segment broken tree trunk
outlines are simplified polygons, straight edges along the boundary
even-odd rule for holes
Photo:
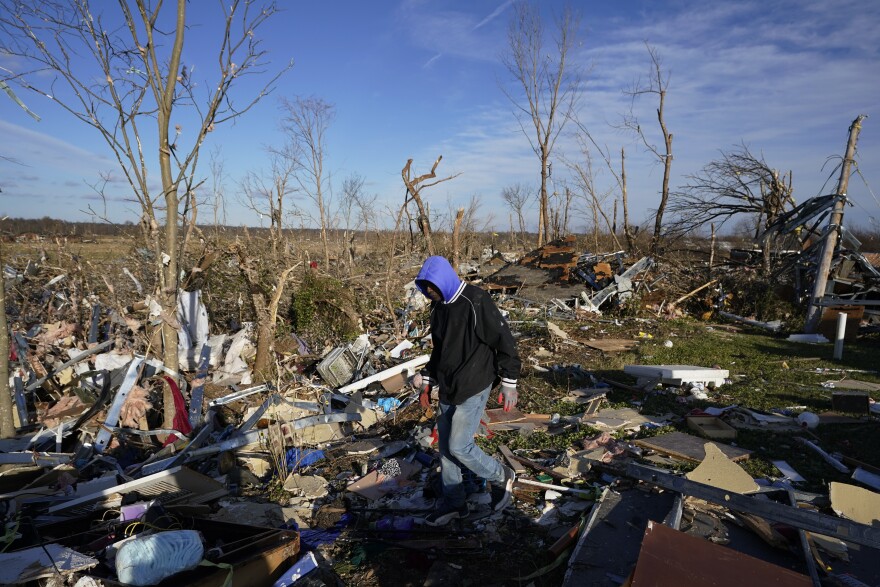
[[[845,198],[841,198],[834,206],[829,222],[829,230],[824,242],[814,281],[810,302],[808,307],[805,328],[805,333],[815,333],[818,327],[823,309],[820,303],[826,292],[829,271],[839,236],[845,202]],[[847,190],[849,176],[853,161],[856,145],[861,128],[861,123],[866,115],[859,115],[850,126],[850,131],[845,154],[842,164],[836,195],[845,197]]]
[[[5,277],[0,271],[0,438],[10,438],[16,435],[13,416],[13,404],[9,386],[8,362],[9,358],[9,339],[5,305]],[[2,267],[2,257],[0,257],[0,267]]]
[[[461,226],[465,211],[464,208],[459,208],[456,214],[452,235],[452,266],[457,270],[460,260],[461,234]]]
[[[623,212],[624,234],[627,245],[627,252],[632,253],[634,249],[633,236],[629,222],[628,205],[628,198],[626,181],[625,160],[625,152],[624,148],[621,148],[621,182],[622,202]]]
[[[434,163],[429,173],[419,176],[415,178],[411,178],[411,167],[413,160],[409,159],[402,170],[401,175],[407,190],[408,197],[405,201],[405,207],[411,198],[415,202],[418,209],[419,215],[417,219],[417,224],[425,239],[427,252],[429,256],[436,255],[435,250],[429,216],[429,214],[421,197],[421,190],[426,187],[431,187],[440,183],[457,177],[458,174],[423,185],[424,180],[436,178],[436,169],[442,159],[441,154]]]

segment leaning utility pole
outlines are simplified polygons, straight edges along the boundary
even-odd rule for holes
[[[835,203],[829,222],[829,231],[824,241],[819,264],[817,269],[806,317],[805,333],[816,333],[822,313],[821,301],[826,292],[828,277],[833,256],[840,233],[850,170],[852,165],[858,136],[861,129],[861,121],[867,116],[859,115],[851,124],[845,156],[841,166],[841,170],[836,194],[842,197]]]

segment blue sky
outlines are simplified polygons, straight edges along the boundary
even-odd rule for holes
[[[662,170],[630,135],[614,128],[631,105],[623,91],[650,71],[646,41],[656,48],[670,77],[665,120],[674,137],[673,188],[724,151],[743,143],[782,171],[793,170],[796,201],[834,190],[837,175],[822,189],[835,163],[827,158],[842,155],[850,122],[859,114],[869,114],[860,136],[857,160],[863,175],[851,178],[849,218],[868,228],[880,226],[880,3],[843,0],[805,0],[714,2],[685,0],[571,3],[581,14],[582,33],[572,59],[586,71],[579,116],[600,142],[615,152],[626,147],[631,214],[638,223],[647,219],[658,201]],[[448,220],[448,211],[479,196],[481,215],[498,229],[508,228],[508,212],[499,198],[502,188],[518,182],[538,189],[539,166],[499,85],[512,83],[499,58],[504,49],[512,8],[507,1],[404,0],[380,2],[291,2],[259,32],[275,70],[292,58],[295,66],[279,80],[273,93],[232,125],[218,127],[203,147],[202,176],[208,176],[208,154],[217,152],[225,162],[228,224],[260,225],[260,218],[237,202],[238,181],[245,172],[268,170],[267,146],[280,145],[278,97],[315,96],[336,105],[336,117],[327,137],[328,163],[335,192],[351,172],[364,176],[367,192],[377,194],[382,217],[398,206],[404,192],[399,171],[410,157],[416,173],[426,172],[438,155],[443,155],[438,175],[461,175],[426,192],[441,225]],[[103,207],[90,185],[104,172],[120,173],[99,135],[44,98],[16,87],[17,94],[44,119],[37,123],[4,96],[0,96],[0,156],[15,160],[0,160],[0,215],[88,220],[87,206]],[[207,82],[215,57],[211,50],[212,1],[189,3],[193,30],[184,47],[184,62]],[[567,176],[565,162],[582,160],[575,139],[564,135],[555,146],[552,188],[560,189]],[[138,212],[120,181],[109,184],[107,214],[116,221],[137,220]],[[644,98],[635,108],[652,141],[661,142],[652,100]],[[540,3],[548,30],[564,3],[554,0]],[[596,159],[594,169],[599,192],[611,189],[613,180]],[[14,70],[16,62],[0,55],[0,66]],[[582,231],[588,221],[577,217],[571,228]],[[212,218],[211,211],[202,209],[201,220]],[[528,214],[534,228],[535,207]]]

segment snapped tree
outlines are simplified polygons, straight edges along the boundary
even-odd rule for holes
[[[208,79],[201,81],[202,64],[182,64],[184,42],[192,25],[187,16],[187,0],[166,3],[132,0],[94,4],[86,0],[48,0],[42,1],[0,0],[0,52],[18,58],[22,65],[12,78],[22,87],[48,99],[103,137],[140,207],[142,235],[154,252],[157,285],[155,296],[163,309],[161,331],[163,361],[170,370],[178,370],[178,330],[173,317],[177,303],[179,271],[189,233],[194,229],[197,209],[196,190],[201,181],[197,174],[201,146],[216,126],[241,116],[268,93],[284,67],[242,103],[234,100],[232,91],[244,77],[263,72],[265,54],[255,33],[277,12],[274,3],[262,7],[249,0],[215,4],[224,18],[215,33],[216,57],[204,65]],[[170,428],[175,409],[169,388],[165,390],[164,427]],[[158,190],[151,181],[157,170],[162,183]]]
[[[721,153],[721,157],[705,165],[699,174],[687,176],[687,183],[671,195],[668,210],[673,219],[666,228],[671,235],[687,234],[701,229],[710,224],[719,229],[731,219],[749,217],[755,221],[755,237],[775,222],[779,215],[794,204],[791,172],[784,174],[771,167],[762,156],[754,155],[745,144],[732,151]],[[769,271],[771,244],[767,241],[764,245],[764,269]]]

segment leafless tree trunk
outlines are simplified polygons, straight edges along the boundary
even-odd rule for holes
[[[0,254],[0,438],[11,438],[15,436],[16,430],[14,425],[12,396],[9,386],[9,338],[6,311],[5,274],[2,270],[4,257]]]
[[[221,226],[226,226],[227,220],[224,182],[226,178],[225,169],[225,163],[219,150],[213,150],[211,154],[210,164],[211,182],[211,191],[214,197],[213,200],[214,224],[215,236],[218,235]]]
[[[465,208],[459,208],[457,211],[453,226],[452,237],[452,265],[457,271],[460,261],[461,235],[461,225],[465,212]]]
[[[157,299],[170,315],[176,306],[179,266],[185,251],[178,237],[178,224],[194,211],[195,178],[201,145],[216,125],[242,115],[267,94],[280,72],[248,102],[240,105],[232,102],[230,92],[238,80],[263,66],[264,53],[254,32],[276,12],[273,6],[251,13],[251,2],[234,0],[224,10],[224,26],[218,31],[217,78],[206,83],[192,79],[192,70],[180,65],[185,35],[191,26],[186,17],[187,0],[155,4],[142,0],[118,3],[120,14],[107,17],[110,28],[104,28],[104,13],[93,13],[88,0],[27,2],[16,0],[0,0],[0,52],[22,59],[23,66],[34,68],[17,76],[15,81],[60,105],[68,113],[98,131],[112,151],[142,210],[141,227],[154,251],[158,276]],[[162,185],[161,193],[155,194],[148,182],[149,156],[144,148],[153,142],[148,140],[140,124],[156,125],[157,161]],[[178,370],[177,327],[170,320],[162,324],[163,361],[170,370]],[[189,146],[183,145],[183,127],[177,124],[171,137],[172,114],[177,106],[188,106],[196,115],[198,127],[185,135],[192,138]],[[170,390],[166,388],[164,407],[165,426],[170,428],[175,409]],[[171,34],[164,30],[163,7],[172,7],[174,24]],[[157,220],[164,203],[164,228]],[[184,189],[182,211],[180,189]],[[68,92],[55,84],[61,81]]]
[[[708,275],[707,277],[711,279],[712,270],[714,263],[715,252],[716,244],[716,235],[715,224],[711,222],[710,226],[711,230],[710,249],[710,253],[708,265]]]
[[[628,200],[625,165],[625,149],[621,147],[621,170],[620,177],[621,181],[622,203],[623,210],[624,232],[625,239],[627,243],[627,251],[631,253],[634,249],[634,241],[631,228],[629,221],[628,206]]]
[[[582,142],[583,163],[568,163],[575,175],[575,178],[592,212],[595,247],[599,250],[600,215],[603,220],[617,247],[621,246],[615,232],[613,225],[603,207],[605,201],[609,194],[597,194],[594,181],[591,150]],[[599,149],[604,158],[604,153]]]
[[[279,258],[279,246],[283,247],[284,233],[285,203],[295,191],[293,184],[297,166],[296,159],[290,156],[287,150],[269,149],[270,169],[264,176],[252,170],[246,174],[240,184],[241,194],[240,203],[254,212],[269,219],[269,234],[272,257],[276,262]]]
[[[348,275],[353,275],[354,255],[354,241],[358,230],[365,222],[369,214],[364,214],[365,208],[368,204],[363,189],[365,181],[364,177],[353,173],[342,182],[342,197],[340,208],[344,223],[343,242],[340,258],[346,258]]]
[[[520,241],[524,241],[525,229],[524,210],[532,196],[529,192],[528,188],[522,184],[518,183],[502,188],[502,198],[510,207],[516,215],[518,224]]]
[[[663,75],[661,58],[656,49],[645,43],[651,60],[651,70],[648,81],[644,83],[637,81],[634,85],[633,89],[627,92],[634,102],[640,95],[653,94],[658,97],[657,117],[664,143],[663,151],[654,144],[649,141],[638,119],[632,111],[624,119],[624,126],[632,130],[642,142],[648,151],[653,154],[658,161],[662,162],[664,171],[661,189],[661,198],[655,215],[654,230],[649,250],[651,255],[656,255],[659,247],[662,231],[663,216],[669,199],[669,182],[673,157],[672,148],[673,136],[667,127],[664,116],[665,100],[669,82],[669,74]]]
[[[418,210],[417,225],[425,240],[428,255],[432,256],[436,254],[428,209],[421,196],[421,190],[455,178],[457,174],[428,183],[423,183],[427,180],[436,178],[436,170],[442,158],[441,154],[434,163],[429,173],[412,178],[411,171],[412,159],[408,160],[401,172],[402,179],[406,187],[406,196],[403,210],[408,211],[408,202],[415,201]]]
[[[508,49],[501,59],[522,93],[519,98],[506,89],[502,89],[510,100],[521,129],[540,162],[540,192],[538,238],[537,246],[542,246],[545,237],[549,239],[551,219],[549,207],[547,185],[551,155],[557,138],[576,108],[578,100],[578,85],[582,70],[570,60],[570,52],[577,41],[579,30],[579,18],[568,7],[556,23],[553,52],[544,48],[544,29],[538,5],[520,1],[515,6],[508,30]]]
[[[233,248],[239,262],[239,270],[247,285],[251,303],[257,319],[257,333],[255,362],[253,368],[254,380],[260,382],[272,380],[272,347],[274,340],[278,309],[290,273],[297,267],[299,263],[289,266],[280,273],[274,283],[265,283],[258,268],[260,261],[248,252],[239,242]]]
[[[326,132],[335,117],[335,107],[319,98],[313,97],[296,97],[293,101],[282,99],[282,127],[288,138],[287,154],[296,164],[296,171],[294,175],[302,192],[308,196],[317,207],[325,270],[329,270],[330,257],[327,231],[329,224],[330,197],[327,191],[329,180],[324,169],[326,157]]]

